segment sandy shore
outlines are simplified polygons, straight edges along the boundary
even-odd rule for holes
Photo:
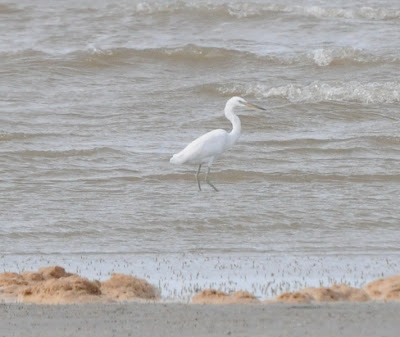
[[[161,297],[158,289],[145,280],[129,275],[115,274],[105,281],[89,280],[76,274],[66,272],[64,268],[58,266],[42,267],[37,271],[27,271],[20,273],[3,272],[0,276],[0,336],[38,336],[42,337],[75,336],[175,336],[319,336],[371,336],[375,337],[398,336],[400,329],[400,275],[375,280],[360,288],[355,288],[345,284],[335,284],[329,287],[309,287],[297,291],[283,293],[271,300],[262,301],[250,293],[241,290],[231,293],[226,293],[212,289],[205,289],[193,295],[190,303],[170,303]]]
[[[165,337],[196,336],[314,336],[322,337],[329,336],[395,337],[399,335],[400,327],[400,303],[367,302],[361,303],[299,304],[243,305],[206,305],[166,303],[94,304],[62,305],[10,304],[0,304],[0,335],[25,337],[44,336],[60,337],[65,336],[161,336]]]

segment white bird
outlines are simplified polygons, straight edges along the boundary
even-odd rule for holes
[[[232,97],[227,102],[224,110],[225,116],[232,124],[232,129],[230,133],[222,129],[217,129],[209,132],[201,136],[190,143],[181,151],[178,153],[173,155],[170,161],[173,164],[182,164],[186,163],[199,165],[196,175],[199,191],[201,191],[201,187],[199,179],[199,173],[203,164],[207,164],[208,168],[206,174],[206,181],[215,191],[219,191],[209,180],[210,169],[214,161],[224,152],[230,149],[237,141],[241,134],[241,123],[239,117],[234,112],[235,107],[246,107],[264,110],[266,109],[250,103],[240,97]]]

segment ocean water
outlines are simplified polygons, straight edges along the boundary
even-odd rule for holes
[[[264,299],[287,289],[338,282],[361,285],[376,278],[399,273],[400,241],[400,116],[400,5],[396,0],[340,1],[135,1],[20,1],[0,3],[0,238],[0,269],[11,271],[29,270],[54,263],[90,278],[106,278],[112,272],[130,273],[147,279],[160,288],[164,297],[174,300],[186,299],[198,290],[210,287],[227,291],[244,289]],[[172,166],[168,159],[195,138],[212,129],[232,127],[222,112],[226,101],[236,94],[268,110],[237,110],[242,122],[242,135],[236,146],[212,165],[211,179],[220,191],[216,193],[205,184],[199,193],[195,178],[196,166]]]

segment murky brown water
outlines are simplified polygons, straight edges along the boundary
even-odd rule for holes
[[[136,1],[72,1],[62,4],[43,0],[0,4],[0,266],[4,269],[32,269],[51,261],[101,277],[112,270],[146,276],[174,298],[187,288],[213,284],[226,289],[237,283],[264,296],[266,282],[286,282],[291,286],[347,278],[354,284],[365,278],[398,273],[399,242],[400,160],[399,114],[400,92],[400,8],[397,1],[331,1],[328,5],[308,0],[294,6],[290,1],[223,2],[181,1],[140,2]],[[211,174],[219,193],[205,186],[199,194],[194,176],[196,167],[174,167],[168,159],[196,137],[215,128],[231,128],[223,113],[225,101],[236,94],[265,107],[267,111],[240,111],[243,135],[233,149],[214,164]],[[298,265],[288,279],[284,267]]]

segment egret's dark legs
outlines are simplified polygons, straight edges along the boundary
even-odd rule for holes
[[[218,192],[218,189],[210,182],[208,177],[209,175],[210,169],[211,167],[209,166],[207,170],[206,176],[206,180],[207,184],[211,186],[214,190]]]
[[[197,171],[196,175],[196,179],[198,184],[199,191],[201,191],[201,187],[199,177],[199,175],[201,168],[202,165],[200,164]]]

